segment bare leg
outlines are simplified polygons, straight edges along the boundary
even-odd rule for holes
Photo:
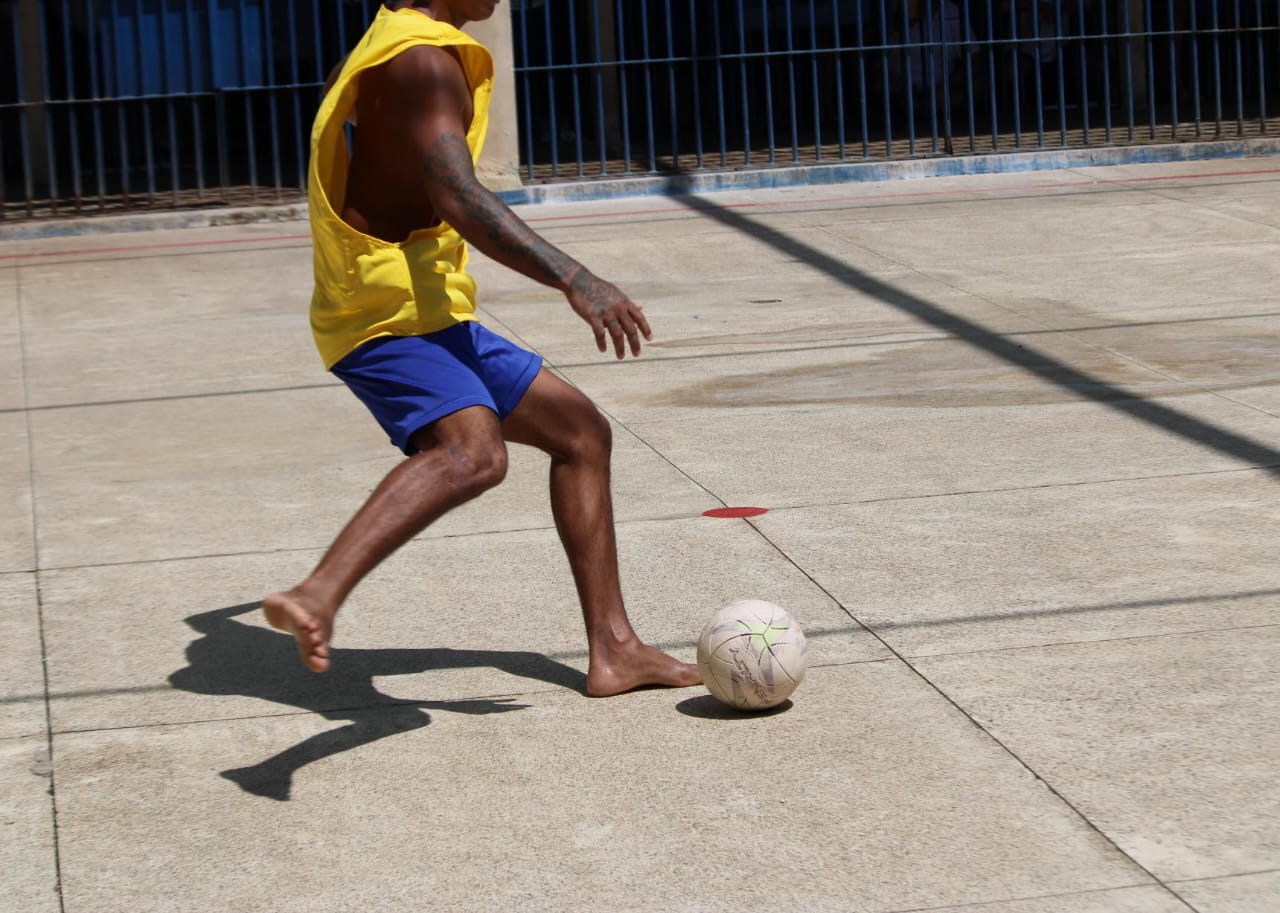
[[[495,413],[484,407],[470,407],[441,419],[418,433],[413,440],[420,452],[404,461],[389,473],[335,540],[311,575],[293,589],[265,597],[262,610],[271,625],[292,634],[297,641],[302,661],[315,672],[328,670],[334,617],[344,600],[366,574],[441,515],[501,482],[506,470],[506,452]]]
[[[507,441],[539,447],[551,456],[551,507],[571,567],[583,611],[589,649],[587,692],[593,696],[609,696],[649,685],[682,687],[700,683],[697,669],[643,643],[631,627],[621,594],[610,488],[611,430],[607,421],[582,393],[543,369],[513,414],[501,426]]]

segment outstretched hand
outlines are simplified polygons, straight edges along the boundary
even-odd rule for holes
[[[617,359],[624,359],[628,345],[633,356],[641,354],[641,335],[646,340],[652,340],[651,330],[640,305],[615,286],[582,268],[573,278],[566,294],[572,307],[592,328],[599,351],[606,352],[611,337]]]

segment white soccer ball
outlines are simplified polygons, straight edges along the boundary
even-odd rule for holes
[[[807,669],[807,647],[803,630],[791,614],[778,606],[761,600],[741,600],[733,603],[715,613],[703,628],[698,641],[697,661],[704,684],[715,697],[731,707],[741,710],[755,710],[773,707],[783,703],[799,685]]]

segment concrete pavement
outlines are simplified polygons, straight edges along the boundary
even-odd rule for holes
[[[338,622],[334,672],[314,677],[299,666],[290,640],[262,624],[255,600],[298,579],[397,456],[354,399],[322,372],[308,337],[309,248],[302,222],[2,242],[0,247],[0,526],[0,909],[35,913],[109,911],[938,911],[982,913],[1271,913],[1280,910],[1280,331],[1280,159],[1264,157],[533,206],[519,210],[537,229],[642,300],[657,334],[641,359],[614,363],[555,294],[476,256],[485,323],[533,347],[608,413],[615,430],[615,494],[625,588],[638,630],[687,660],[704,618],[734,598],[763,598],[791,608],[810,635],[811,673],[783,713],[736,717],[696,688],[589,701],[576,599],[546,504],[544,458],[516,448],[506,484],[425,531],[358,588]],[[769,508],[752,520],[707,519],[702,512],[725,505]]]

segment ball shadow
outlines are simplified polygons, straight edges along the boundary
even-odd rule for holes
[[[687,699],[677,704],[675,709],[683,715],[703,719],[724,720],[728,721],[760,718],[777,715],[785,712],[793,706],[792,701],[788,699],[774,707],[756,710],[746,709],[741,710],[730,707],[708,694]]]

